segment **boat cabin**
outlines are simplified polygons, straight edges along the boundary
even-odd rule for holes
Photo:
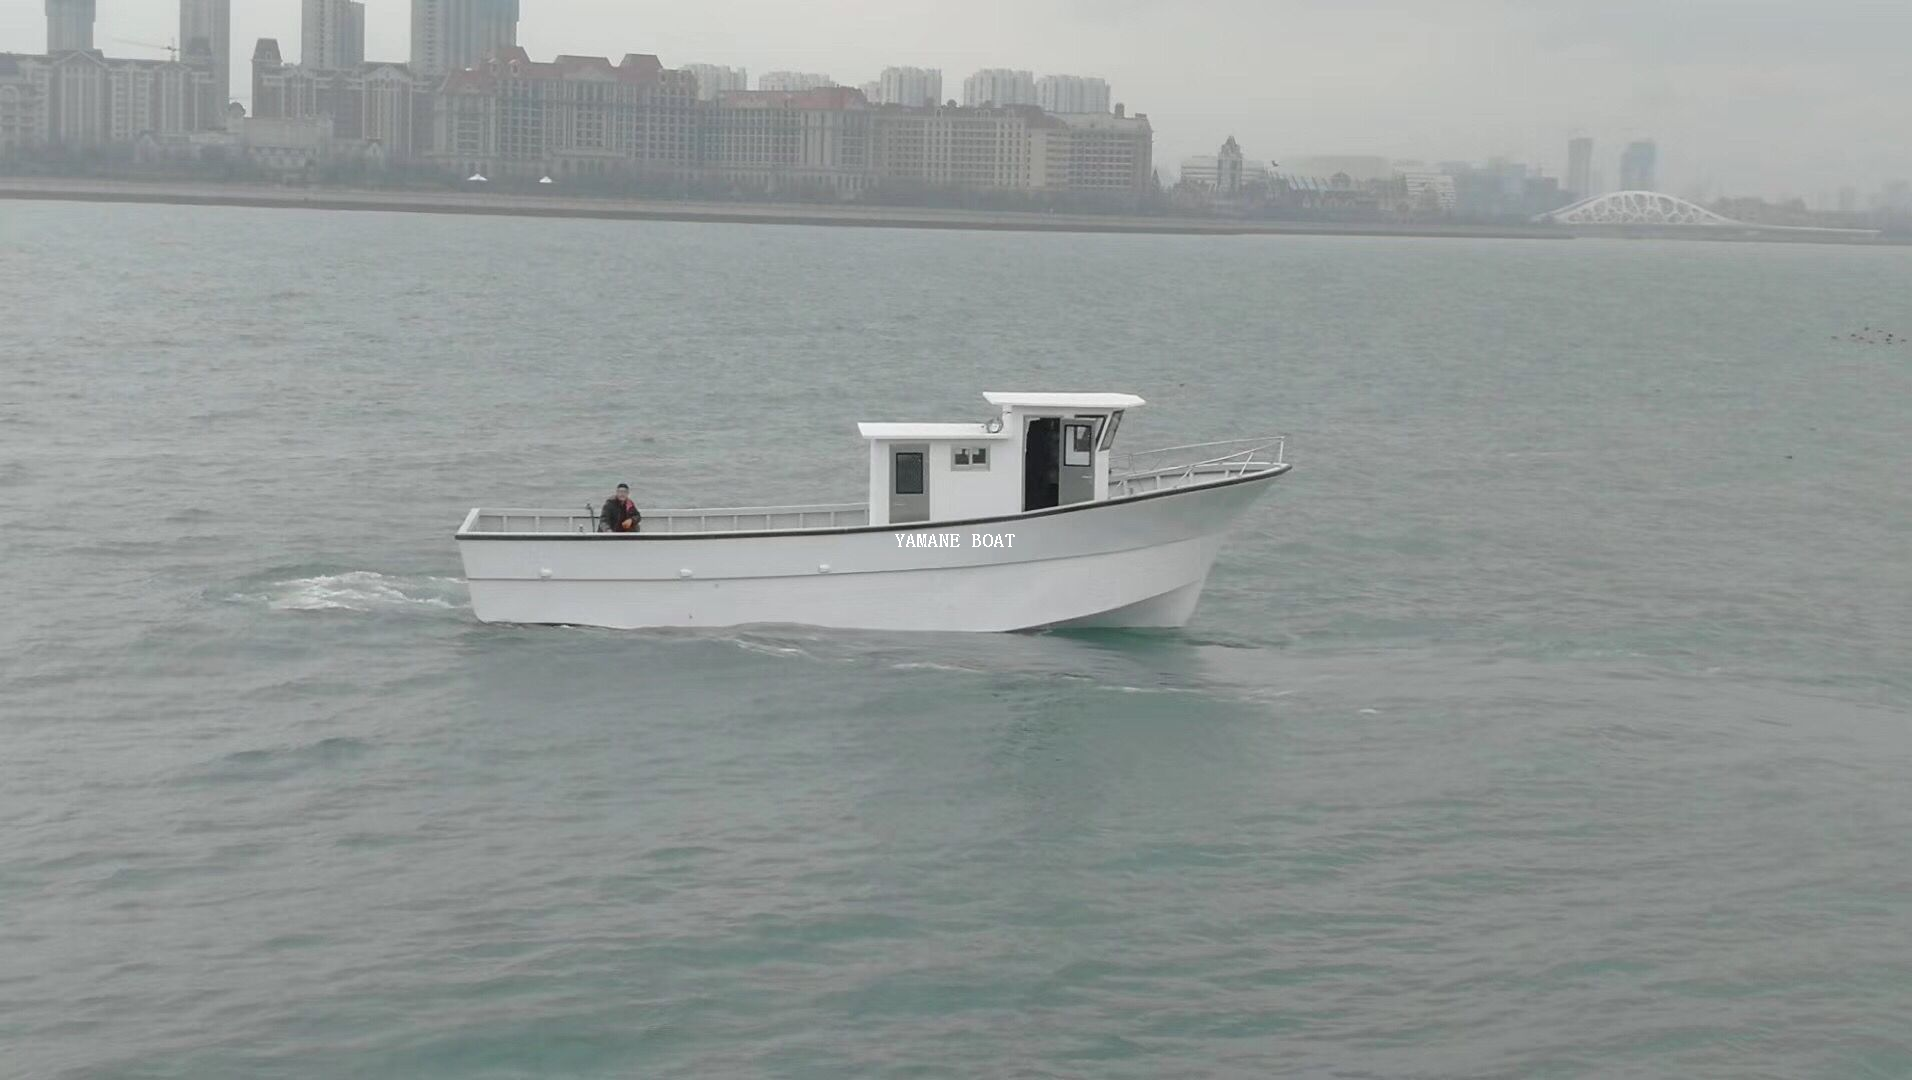
[[[1032,393],[985,392],[984,399],[1001,413],[982,423],[862,423],[858,430],[870,443],[869,525],[894,525],[993,517],[1105,499],[1109,496],[1109,455],[1125,411],[1146,404],[1139,396],[1115,393]]]

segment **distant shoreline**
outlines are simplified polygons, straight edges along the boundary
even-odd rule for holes
[[[341,188],[304,188],[201,182],[159,182],[0,176],[0,200],[58,201],[645,221],[1020,232],[1211,236],[1296,235],[1474,239],[1568,240],[1584,236],[1719,242],[1805,243],[1871,247],[1912,245],[1912,238],[1882,236],[1861,238],[1814,234],[1814,230],[1748,224],[1745,231],[1706,232],[1641,226],[1621,228],[1368,222],[1328,222],[982,210],[889,206],[746,203],[442,191],[402,191]]]
[[[535,217],[855,227],[1172,235],[1309,235],[1552,240],[1572,239],[1568,232],[1553,228],[1371,223],[1237,220],[894,207],[705,202],[497,194],[298,188],[182,182],[141,182],[31,177],[0,177],[0,199]]]

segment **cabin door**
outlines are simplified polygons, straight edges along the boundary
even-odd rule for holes
[[[1097,451],[1098,421],[1092,418],[1084,419],[1079,418],[1061,422],[1058,479],[1058,505],[1065,505],[1091,501],[1095,498],[1095,455]]]
[[[1024,511],[1052,508],[1059,504],[1060,420],[1056,418],[1035,418],[1028,420],[1025,431],[1024,466]]]
[[[889,523],[896,524],[926,522],[931,518],[928,485],[928,447],[925,443],[890,446],[891,465],[890,478]]]

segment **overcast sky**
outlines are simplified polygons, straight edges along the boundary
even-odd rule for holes
[[[1431,161],[1506,156],[1564,173],[1566,138],[1580,132],[1596,139],[1595,166],[1612,184],[1625,140],[1651,136],[1660,144],[1661,188],[1680,193],[1825,196],[1850,183],[1865,193],[1912,172],[1912,0],[1237,0],[523,0],[522,42],[537,59],[561,53],[656,52],[668,66],[700,61],[767,70],[818,71],[855,86],[892,63],[942,68],[945,97],[960,97],[962,78],[980,66],[1104,76],[1129,109],[1149,113],[1156,132],[1158,169],[1171,182],[1181,156],[1209,151],[1232,133],[1252,159],[1356,152]],[[233,0],[234,96],[245,96],[253,41],[276,36],[289,57],[298,55],[300,0]],[[154,55],[115,39],[169,44],[177,33],[176,6],[166,0],[98,0],[97,42],[111,55]],[[408,0],[367,0],[368,56],[404,60],[409,54]],[[42,0],[0,2],[0,48],[32,52],[45,48]]]

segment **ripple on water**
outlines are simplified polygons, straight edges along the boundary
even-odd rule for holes
[[[371,753],[374,748],[370,743],[353,737],[335,736],[296,746],[253,749],[229,753],[214,761],[189,770],[187,780],[201,784],[222,784],[284,779],[310,770],[328,768],[358,761]]]

